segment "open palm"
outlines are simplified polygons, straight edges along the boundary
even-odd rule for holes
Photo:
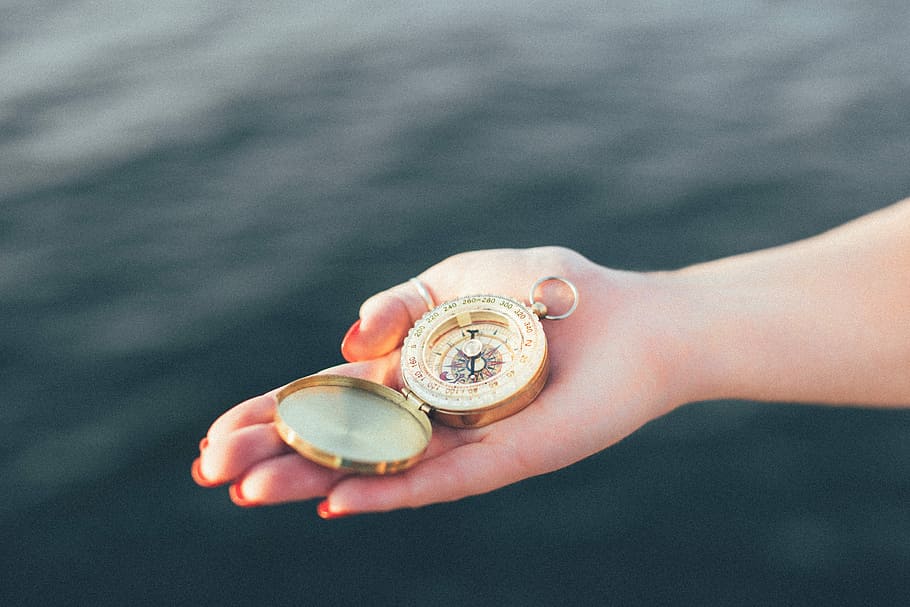
[[[241,505],[259,505],[328,496],[318,507],[324,517],[425,505],[490,491],[525,478],[561,468],[605,448],[677,404],[666,397],[666,348],[655,337],[667,334],[644,319],[661,317],[643,313],[644,307],[658,305],[647,294],[649,281],[642,275],[607,271],[573,252],[558,248],[472,252],[450,258],[420,274],[438,302],[469,294],[499,294],[526,300],[528,287],[543,275],[561,275],[570,278],[581,291],[578,311],[565,321],[545,322],[551,357],[551,379],[532,405],[510,417],[481,428],[459,429],[434,424],[433,439],[421,460],[406,472],[385,476],[363,476],[325,468],[304,459],[284,444],[273,425],[276,390],[242,403],[225,413],[210,428],[193,468],[195,480],[206,487],[230,483],[232,500]],[[370,298],[361,309],[361,318],[347,334],[342,350],[349,363],[324,371],[358,377],[400,388],[399,354],[401,342],[414,321],[426,311],[426,305],[412,285],[405,283]],[[497,273],[480,271],[491,266],[502,269]]]

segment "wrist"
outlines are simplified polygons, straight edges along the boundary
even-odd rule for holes
[[[653,419],[689,402],[709,399],[712,391],[703,363],[704,353],[697,348],[699,341],[696,335],[699,293],[673,272],[639,273],[601,268],[604,290],[597,295],[605,322],[596,326],[602,326],[600,347],[604,353],[614,353],[628,364],[626,371],[633,393],[625,395],[631,403],[647,404]]]
[[[639,274],[639,293],[635,306],[647,323],[648,346],[654,358],[652,364],[659,374],[664,391],[665,412],[687,403],[721,398],[728,395],[724,380],[726,373],[717,362],[724,360],[724,355],[718,356],[718,351],[724,349],[725,333],[717,330],[725,324],[722,310],[715,305],[722,299],[712,282],[695,279],[684,271],[670,271]]]

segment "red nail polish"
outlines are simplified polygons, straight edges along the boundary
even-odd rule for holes
[[[359,334],[361,322],[361,319],[357,319],[346,333],[342,341],[341,347],[341,351],[344,358],[349,361],[354,361],[349,351],[349,341],[353,339]]]
[[[196,457],[191,466],[191,475],[194,481],[199,485],[208,488],[217,486],[221,483],[216,483],[209,480],[204,477],[201,471],[201,459]]]
[[[255,506],[255,503],[246,499],[243,495],[239,485],[235,483],[229,486],[228,490],[230,498],[234,504],[243,507],[248,507]]]
[[[341,518],[353,515],[354,513],[333,512],[329,508],[328,500],[324,500],[318,504],[316,510],[319,517],[326,520]]]
[[[199,451],[201,452],[208,446],[209,442],[209,440],[207,436],[200,441],[199,446]]]

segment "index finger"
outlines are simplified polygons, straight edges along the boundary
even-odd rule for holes
[[[213,422],[207,434],[210,441],[221,439],[237,429],[257,424],[273,422],[275,408],[277,403],[276,395],[280,387],[263,394],[249,399],[228,410]]]
[[[249,399],[228,410],[213,422],[207,435],[210,441],[216,441],[239,429],[253,425],[274,422],[275,411],[278,403],[277,394],[284,387],[281,386],[263,394]],[[324,370],[320,373],[333,373],[356,377],[393,386],[401,385],[397,375],[397,355],[391,354],[383,358],[357,363],[344,364]]]

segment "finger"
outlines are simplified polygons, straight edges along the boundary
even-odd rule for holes
[[[342,354],[347,361],[365,360],[384,355],[398,347],[402,342],[408,331],[419,318],[428,311],[428,304],[414,284],[409,281],[398,285],[371,297],[360,308],[360,318],[347,333],[342,344]],[[433,288],[425,284],[428,294],[433,298]]]
[[[326,495],[337,482],[352,473],[342,470],[337,470],[318,465],[295,453],[267,458],[246,470],[231,487],[231,498],[239,505],[247,506],[273,504],[299,500],[305,500]],[[432,442],[424,457],[430,458],[435,454],[449,450],[457,443],[463,442],[456,431],[438,433]]]
[[[489,445],[482,441],[461,446],[432,459],[426,459],[413,468],[401,474],[384,477],[353,476],[342,479],[331,491],[320,510],[329,518],[347,514],[392,510],[407,507],[413,508],[433,503],[450,501],[496,489],[528,476],[507,445]],[[502,461],[509,461],[510,465],[503,465]]]
[[[207,434],[209,442],[216,442],[239,428],[257,424],[267,423],[273,421],[276,402],[275,396],[277,389],[262,395],[248,399],[225,412],[211,426]]]
[[[207,443],[217,442],[237,429],[253,425],[273,422],[277,403],[277,393],[282,389],[279,387],[259,396],[251,398],[228,410],[214,421],[207,434]],[[400,382],[396,377],[398,366],[397,352],[384,358],[351,364],[345,364],[323,370],[319,373],[335,373],[364,379],[393,386]]]
[[[265,460],[246,471],[231,487],[231,499],[238,505],[249,506],[275,504],[300,500],[306,500],[326,495],[329,490],[347,473],[318,465],[294,453]]]
[[[382,357],[356,362],[343,364],[320,371],[319,374],[335,374],[358,378],[396,388],[401,386],[401,381],[399,369],[399,351],[395,350]]]
[[[200,444],[200,458],[194,462],[190,472],[199,485],[214,486],[229,482],[257,463],[287,452],[291,450],[280,437],[273,424],[277,402],[277,393],[280,388],[246,401],[227,412],[214,423],[207,436]],[[336,373],[395,386],[401,384],[398,372],[398,352],[393,352],[383,358],[359,363],[350,363],[323,371],[323,373]]]
[[[241,427],[216,441],[210,441],[200,454],[199,462],[194,469],[194,473],[198,473],[203,485],[212,486],[227,483],[238,477],[248,469],[264,460],[288,453],[291,449],[281,438],[272,422]]]

